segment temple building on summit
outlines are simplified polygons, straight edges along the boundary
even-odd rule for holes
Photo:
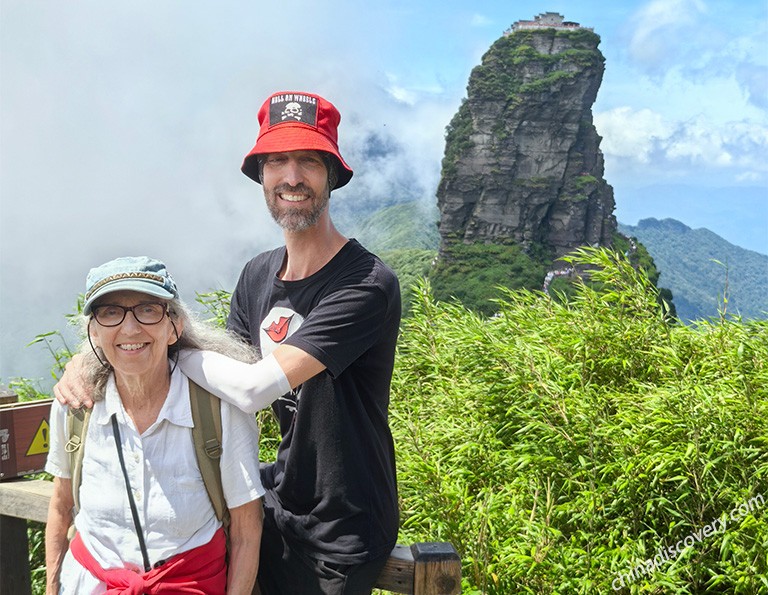
[[[534,17],[534,20],[520,20],[514,23],[508,30],[504,32],[504,35],[509,35],[517,31],[524,30],[537,30],[545,28],[568,29],[568,30],[583,29],[594,30],[591,28],[583,27],[578,23],[564,20],[564,16],[558,13],[552,12],[545,12]]]

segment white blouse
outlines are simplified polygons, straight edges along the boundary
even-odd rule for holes
[[[191,430],[193,426],[187,377],[178,368],[172,375],[168,396],[155,422],[141,436],[122,406],[113,375],[108,381],[105,398],[94,405],[86,437],[80,493],[80,510],[74,522],[85,545],[103,568],[130,568],[143,572],[142,558],[113,435],[111,416],[116,414],[121,436],[123,454],[151,564],[209,542],[220,525],[209,499],[197,463]],[[225,498],[230,509],[257,499],[264,494],[259,472],[258,451],[258,429],[254,417],[223,402],[221,408],[223,433],[220,465]],[[66,434],[66,408],[54,400],[50,418],[50,449],[45,470],[57,477],[71,478],[69,457],[64,448],[69,438]],[[61,570],[61,594],[97,594],[106,592],[105,584],[92,577],[67,551]]]

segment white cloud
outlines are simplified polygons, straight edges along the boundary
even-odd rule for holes
[[[759,183],[765,180],[765,175],[755,171],[747,171],[736,176],[735,180],[740,183],[750,184],[755,183],[753,184]]]
[[[408,105],[413,105],[416,101],[416,94],[403,87],[395,86],[391,86],[389,90],[393,98],[398,101],[404,103]]]
[[[389,83],[386,89],[388,94],[396,101],[408,105],[413,105],[416,103],[417,97],[416,93],[397,84],[396,84],[394,80],[390,78]]]
[[[758,125],[753,122],[730,122],[722,126],[715,125],[700,117],[686,122],[680,123],[664,148],[666,156],[672,159],[681,159],[696,165],[719,168],[733,168],[768,172],[768,162],[764,159],[768,152],[768,127]]]
[[[676,58],[681,48],[691,44],[692,39],[701,21],[701,16],[707,12],[706,5],[700,0],[652,0],[636,12],[631,19],[633,27],[629,42],[629,56],[647,70],[655,71],[663,64]]]
[[[444,129],[458,106],[441,95],[415,89],[407,90],[408,102],[404,102],[394,95],[391,86],[383,93],[368,100],[365,106],[368,112],[356,111],[349,113],[344,132],[344,140],[350,163],[355,169],[355,191],[349,196],[353,204],[362,195],[369,199],[379,200],[383,203],[410,198],[433,200],[439,176],[440,162],[444,148]]]
[[[401,77],[393,73],[389,72],[385,74],[386,80],[385,90],[387,94],[399,103],[411,106],[414,106],[420,103],[434,101],[445,93],[445,89],[438,83],[431,83],[420,78],[415,82],[409,81],[408,83],[401,81]]]
[[[700,0],[652,0],[636,12],[630,19],[631,29],[628,45],[629,57],[644,71],[654,75],[664,73],[670,68],[685,62],[695,61],[699,59],[706,48],[713,44],[713,34],[704,18],[707,12],[707,6]]]
[[[734,164],[734,157],[725,147],[725,139],[723,135],[723,131],[710,126],[701,117],[678,126],[665,144],[664,149],[665,155],[672,160],[677,159],[687,160],[693,164],[718,167],[726,167]]]
[[[735,181],[767,179],[768,175],[768,127],[751,121],[735,121],[718,123],[702,116],[683,121],[670,121],[649,109],[634,110],[629,107],[621,107],[594,115],[595,125],[603,138],[601,148],[606,156],[606,162],[620,163],[629,169],[652,168],[657,171],[668,171],[694,175],[698,171],[729,173]]]
[[[620,107],[606,112],[595,114],[594,118],[596,127],[603,138],[601,146],[604,153],[615,156],[636,160],[641,163],[646,163],[650,161],[651,154],[658,145],[659,141],[665,139],[669,136],[669,125],[665,123],[661,115],[648,109],[643,109],[636,111],[629,107]]]
[[[732,11],[724,11],[722,5],[711,11],[703,0],[652,0],[640,8],[628,21],[629,34],[626,43],[628,55],[633,65],[654,79],[664,82],[672,77],[682,79],[691,84],[700,85],[710,81],[725,81],[731,79],[737,84],[743,96],[742,103],[768,111],[768,24],[764,3],[761,9],[757,3],[745,3]],[[732,100],[721,102],[733,105]]]

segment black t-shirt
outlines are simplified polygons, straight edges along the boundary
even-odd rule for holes
[[[315,558],[342,564],[355,564],[387,554],[395,544],[398,530],[398,505],[393,441],[388,424],[389,391],[401,311],[399,283],[394,273],[356,241],[351,239],[327,265],[306,279],[284,282],[277,277],[286,255],[285,247],[258,255],[245,266],[233,295],[228,326],[253,343],[265,356],[282,343],[298,347],[322,362],[327,369],[272,404],[278,417],[282,438],[276,462],[262,469],[262,481],[268,492],[264,500],[265,514],[294,546]]]

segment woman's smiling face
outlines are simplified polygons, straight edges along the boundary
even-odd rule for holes
[[[91,337],[95,346],[101,347],[107,360],[112,366],[117,374],[136,376],[151,375],[163,368],[167,368],[168,347],[178,340],[169,315],[163,314],[159,322],[152,324],[144,324],[139,322],[134,312],[126,311],[123,321],[115,326],[104,326],[95,319],[89,324]],[[128,308],[136,306],[147,305],[147,313],[154,308],[148,304],[162,304],[164,313],[167,301],[135,291],[119,291],[102,296],[94,306],[94,313],[100,310],[104,312],[107,305],[120,306]],[[183,329],[177,320],[176,325],[179,335]],[[144,315],[140,314],[140,318],[144,319]]]

